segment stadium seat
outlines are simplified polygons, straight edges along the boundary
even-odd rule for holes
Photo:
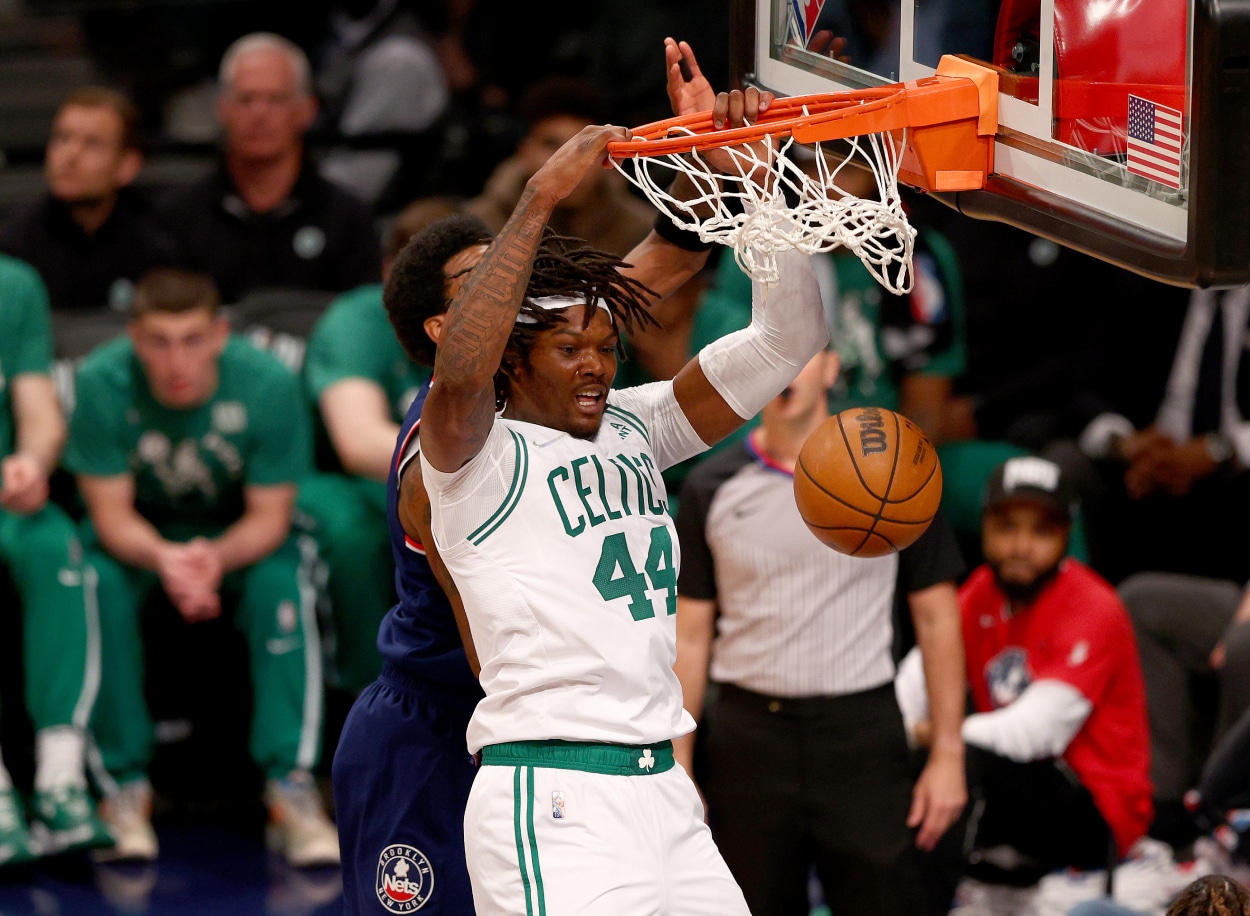
[[[250,339],[254,345],[271,352],[296,373],[300,372],[308,338],[317,320],[337,294],[313,290],[285,288],[269,288],[252,291],[228,310],[234,330]]]

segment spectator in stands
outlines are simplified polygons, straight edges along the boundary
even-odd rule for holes
[[[972,817],[965,828],[953,830],[925,861],[934,882],[944,887],[941,903],[949,904],[972,849],[987,863],[994,847],[1011,846],[1026,865],[1013,879],[1038,879],[1055,868],[1107,869],[1145,833],[1152,815],[1146,697],[1131,622],[1112,586],[1087,567],[1066,555],[1076,501],[1075,489],[1056,463],[1030,455],[1011,458],[993,470],[986,488],[983,518],[983,562],[959,588],[967,675],[975,712],[964,720],[962,731],[967,750]],[[900,667],[896,688],[911,734],[922,735],[927,721],[922,660],[911,652]]]
[[[136,290],[129,335],[100,346],[80,364],[66,465],[76,475],[88,516],[87,554],[98,571],[104,665],[95,724],[105,766],[115,782],[101,809],[116,837],[115,858],[152,860],[159,850],[150,819],[151,789],[145,774],[153,752],[153,727],[145,700],[140,613],[161,591],[189,626],[229,612],[247,640],[254,693],[250,752],[268,780],[265,794],[282,853],[293,866],[338,863],[335,830],[323,810],[310,773],[320,753],[322,696],[319,642],[309,576],[316,552],[310,538],[292,533],[291,512],[298,482],[307,472],[311,448],[307,407],[296,379],[275,358],[230,335],[209,277],[166,268],[143,277]]]
[[[376,643],[379,623],[396,600],[393,578],[394,566],[385,518],[386,496],[384,487],[401,420],[431,370],[412,361],[397,341],[384,308],[381,285],[371,283],[342,296],[329,307],[312,332],[304,364],[305,385],[319,417],[318,472],[301,485],[298,508],[315,521],[315,534],[327,567],[335,630],[333,683],[355,694],[378,676],[381,662]],[[383,264],[383,276],[409,239],[434,220],[458,212],[455,200],[429,197],[412,203],[399,214],[388,235]]]
[[[0,254],[0,568],[17,589],[23,613],[26,706],[36,730],[36,770],[29,831],[20,795],[0,761],[0,866],[26,861],[38,855],[109,845],[112,841],[89,793],[84,771],[85,740],[98,686],[100,650],[94,599],[94,572],[84,566],[81,548],[72,522],[49,498],[49,476],[57,464],[67,431],[50,375],[52,342],[47,295],[34,269],[20,261]],[[7,646],[5,663],[16,662],[17,647]]]
[[[174,240],[153,220],[145,197],[132,186],[144,163],[138,136],[139,112],[126,96],[109,88],[87,87],[71,93],[56,112],[43,163],[47,193],[17,210],[0,230],[0,250],[33,264],[42,276],[53,310],[112,308],[123,312],[128,309],[135,282],[150,268],[173,265],[178,251]]]
[[[527,128],[515,154],[497,165],[481,194],[466,204],[465,211],[482,219],[494,233],[500,230],[513,211],[530,177],[554,152],[586,126],[609,122],[606,96],[590,82],[577,78],[553,76],[540,80],[527,88],[518,102],[518,110]],[[574,192],[561,201],[549,224],[556,233],[583,239],[593,248],[623,257],[647,235],[655,219],[655,210],[647,202],[632,194],[623,178],[610,169],[592,169]]]
[[[1214,520],[1242,518],[1250,511],[1250,374],[1246,372],[1245,339],[1250,327],[1250,288],[1184,291],[1151,282],[1168,309],[1152,303],[1143,296],[1123,295],[1121,285],[1107,301],[1119,330],[1132,326],[1134,346],[1126,349],[1121,338],[1103,344],[1106,368],[1087,414],[1094,416],[1078,437],[1082,452],[1096,463],[1101,496],[1089,518],[1091,557],[1115,584],[1136,572],[1164,571],[1243,582],[1250,582],[1250,549]],[[1188,297],[1188,308],[1181,308],[1176,293]]]
[[[1204,301],[1196,318],[1185,317],[1191,291],[1158,282],[1000,223],[970,220],[920,195],[912,203],[950,241],[959,255],[966,285],[967,370],[957,378],[939,438],[948,496],[966,491],[973,505],[989,470],[1011,449],[1037,452],[1062,464],[1082,494],[1080,534],[1091,566],[1114,585],[1136,571],[1166,570],[1245,581],[1250,579],[1250,554],[1205,521],[1213,506],[1245,505],[1250,493],[1250,475],[1236,473],[1236,463],[1217,470],[1210,461],[1190,494],[1176,498],[1156,486],[1150,494],[1129,497],[1124,480],[1128,466],[1111,452],[1112,432],[1150,431],[1132,444],[1159,443],[1165,422],[1162,404],[1170,399],[1165,432],[1176,443],[1191,438],[1175,402],[1183,377],[1190,393],[1212,302]],[[1182,326],[1189,328],[1186,375],[1174,374]],[[979,542],[979,524],[974,510],[956,530]],[[1224,308],[1228,346],[1239,340],[1235,316]],[[1240,434],[1228,406],[1222,434],[1235,442]],[[1189,459],[1199,460],[1208,441],[1200,436],[1187,448]],[[1227,361],[1226,398],[1234,393],[1231,349]],[[1142,450],[1141,465],[1164,458],[1159,450],[1150,458]],[[1221,457],[1227,443],[1211,439]],[[1244,291],[1223,294],[1245,301]]]
[[[186,265],[213,276],[225,303],[235,303],[252,289],[279,287],[343,292],[380,279],[380,246],[370,208],[356,197],[321,177],[307,156],[303,140],[317,113],[307,58],[296,45],[272,33],[253,33],[239,39],[224,53],[220,68],[220,90],[216,112],[223,129],[223,157],[218,167],[204,179],[174,194],[161,205],[160,216],[179,240]]]
[[[315,81],[322,108],[314,132],[332,144],[320,161],[321,174],[355,193],[378,212],[392,214],[407,201],[429,190],[423,183],[425,167],[439,155],[442,136],[439,126],[450,100],[446,77],[431,38],[413,11],[395,0],[336,0],[329,18],[329,32],[316,60]]]
[[[1151,769],[1156,811],[1151,835],[1182,848],[1196,837],[1199,830],[1182,803],[1186,793],[1197,785],[1214,747],[1223,741],[1250,706],[1250,591],[1237,582],[1170,573],[1136,573],[1122,582],[1118,590],[1135,626],[1147,696],[1151,733]]]
[[[755,915],[807,912],[809,868],[813,866],[835,912],[913,915],[922,905],[921,881],[912,845],[930,849],[958,816],[966,799],[963,745],[959,735],[965,695],[957,583],[966,571],[950,529],[940,517],[903,553],[865,560],[835,553],[812,536],[797,513],[792,493],[793,471],[802,442],[829,416],[827,396],[838,375],[838,355],[829,350],[814,358],[784,392],[762,409],[762,423],[744,443],[699,465],[686,480],[677,517],[682,556],[677,605],[677,662],[685,707],[699,724],[704,766],[696,769],[693,734],[674,741],[675,756],[702,785],[714,838]],[[934,726],[928,762],[916,779],[894,691],[893,624],[899,604],[911,614],[927,667]],[[713,699],[703,719],[705,688]]]

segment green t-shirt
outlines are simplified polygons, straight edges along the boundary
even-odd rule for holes
[[[841,250],[833,256],[836,307],[832,310],[831,334],[840,357],[841,370],[829,403],[833,413],[850,407],[877,406],[898,410],[903,377],[913,374],[953,378],[963,373],[966,363],[963,283],[956,253],[945,238],[932,229],[920,227],[913,259],[915,277],[912,291],[907,296],[895,296],[884,289],[853,254]]]
[[[900,297],[887,292],[852,253],[842,250],[815,257],[830,324],[831,339],[840,357],[840,374],[829,399],[833,414],[850,407],[875,406],[898,410],[902,378],[913,373],[955,378],[965,370],[966,358],[963,281],[956,253],[944,237],[931,228],[920,227],[914,258],[915,282],[911,293]],[[732,257],[722,257],[717,278],[702,309],[728,314],[730,302],[747,311],[741,327],[749,323],[751,287],[749,278],[737,266]]]
[[[414,362],[409,358],[396,338],[383,304],[381,285],[372,284],[357,288],[335,299],[318,321],[310,337],[304,364],[304,382],[311,402],[315,405],[324,391],[333,384],[349,378],[362,378],[377,383],[384,390],[393,421],[401,423],[411,402],[432,371]],[[318,443],[318,465],[326,470],[341,470],[336,459],[324,453],[327,442],[318,409],[316,416]]]
[[[77,400],[64,463],[72,473],[95,476],[135,475],[135,508],[167,537],[179,539],[196,534],[216,534],[238,519],[244,510],[244,487],[298,483],[311,467],[310,415],[297,378],[276,358],[238,337],[231,337],[221,356],[219,386],[207,404],[187,410],[168,409],[155,401],[128,338],[122,337],[98,347],[79,365],[76,384]]]
[[[0,253],[0,457],[6,457],[14,448],[15,434],[10,385],[16,376],[29,373],[49,375],[53,359],[53,343],[48,298],[45,286],[35,269],[24,262]]]

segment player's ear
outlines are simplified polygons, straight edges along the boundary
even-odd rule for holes
[[[223,314],[219,312],[214,317],[211,331],[213,348],[219,354],[223,351],[228,341],[231,329],[229,319]]]
[[[298,119],[301,131],[301,133],[309,130],[315,121],[319,110],[319,104],[315,95],[310,94],[301,98],[297,104]]]
[[[441,314],[428,317],[423,323],[424,331],[436,347],[440,341],[441,333],[446,316],[446,313]]]
[[[137,149],[127,149],[122,153],[115,175],[115,180],[118,187],[125,187],[129,185],[138,177],[143,165],[143,156]]]
[[[827,349],[822,353],[823,365],[822,378],[823,384],[826,389],[831,389],[836,383],[840,369],[840,357],[837,351],[833,349]]]

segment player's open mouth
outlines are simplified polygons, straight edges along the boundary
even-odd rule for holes
[[[588,413],[598,413],[604,408],[607,390],[597,387],[592,389],[586,389],[575,394],[575,401],[581,410]]]

